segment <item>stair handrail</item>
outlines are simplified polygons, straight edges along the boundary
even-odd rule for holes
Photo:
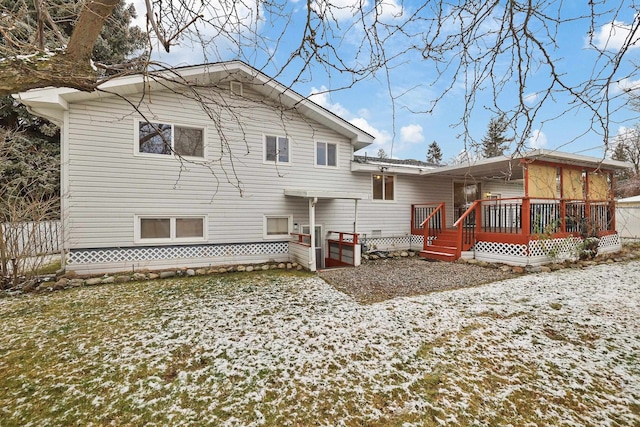
[[[465,220],[471,213],[476,211],[481,204],[482,200],[475,200],[471,205],[454,223],[452,227],[457,228],[456,247],[456,257],[460,258],[462,250],[463,245],[463,241],[462,237],[463,233],[463,228]],[[476,213],[476,223],[477,223],[479,217]],[[475,229],[477,228],[477,224],[473,224]]]
[[[426,218],[420,225],[424,229],[423,249],[426,249],[428,245],[429,231],[429,222],[438,212],[443,211],[441,216],[442,220],[441,229],[446,229],[445,203],[446,202],[441,202]]]

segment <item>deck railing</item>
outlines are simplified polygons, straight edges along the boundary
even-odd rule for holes
[[[596,235],[615,230],[614,215],[615,203],[609,200],[580,200],[524,198],[486,199],[476,201],[480,207],[472,205],[463,215],[465,220],[462,225],[457,220],[455,226],[474,227],[479,231],[485,233],[511,234],[518,235],[535,235],[565,233],[580,235]]]
[[[325,259],[325,265],[328,267],[354,265],[359,265],[359,252],[358,233],[327,231],[329,238],[327,239],[328,255]],[[339,235],[337,239],[330,237],[336,234]]]
[[[520,197],[518,198],[490,199],[478,200],[458,215],[453,227],[457,229],[456,245],[459,251],[468,250],[482,232],[482,239],[499,242],[526,243],[534,236],[551,235],[598,236],[615,232],[615,202],[611,200],[589,200],[555,199]],[[412,216],[411,220],[412,234],[423,235],[425,247],[446,228],[445,203],[412,204]]]
[[[457,229],[457,258],[460,257],[462,250],[466,250],[472,246],[475,242],[476,236],[476,232],[478,228],[477,224],[482,222],[483,214],[482,216],[481,201],[476,201],[454,222],[453,226]]]
[[[446,220],[445,203],[441,202],[430,202],[432,203],[413,204],[411,211],[412,214],[411,223],[412,234],[430,236],[435,236],[440,233],[443,229],[446,229]]]

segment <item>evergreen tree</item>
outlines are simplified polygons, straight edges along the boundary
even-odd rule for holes
[[[629,151],[629,147],[624,141],[620,141],[616,144],[610,159],[626,162],[630,161],[628,153]],[[616,172],[616,178],[619,180],[625,180],[631,177],[631,170],[620,170]]]
[[[443,155],[441,150],[437,142],[435,141],[434,141],[429,145],[426,160],[430,163],[437,164],[439,165],[441,163]]]
[[[0,186],[14,194],[24,194],[28,181],[30,194],[37,194],[46,199],[59,196],[60,182],[59,171],[60,163],[59,130],[57,126],[42,118],[30,114],[24,106],[10,96],[0,97],[0,143],[2,147],[0,173]],[[128,5],[122,0],[116,8],[104,27],[94,46],[93,55],[94,60],[107,64],[121,64],[145,46],[146,36],[138,27],[130,27],[131,20],[136,17],[134,5]],[[60,7],[52,8],[55,14],[52,18],[59,22],[59,28],[69,36],[73,30],[74,21],[67,18],[75,13],[71,4],[60,3]],[[29,2],[32,8],[29,12],[35,17],[34,2]],[[9,4],[12,0],[0,0],[1,4]],[[103,70],[103,74],[108,74],[108,70]],[[13,143],[16,147],[8,147]],[[4,42],[0,36],[0,43]]]
[[[509,147],[510,142],[514,141],[514,137],[507,137],[506,134],[508,127],[508,123],[505,116],[500,116],[491,119],[489,123],[487,133],[482,140],[482,157],[487,158],[502,156]]]

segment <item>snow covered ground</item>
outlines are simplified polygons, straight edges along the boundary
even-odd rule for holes
[[[251,274],[115,285],[0,300],[3,331],[0,335],[0,420],[2,425],[42,426],[73,425],[210,425],[246,426],[367,425],[517,425],[640,425],[640,261],[532,275],[478,287],[362,305],[311,275]]]

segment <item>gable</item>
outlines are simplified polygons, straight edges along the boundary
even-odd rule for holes
[[[128,76],[107,81],[100,85],[97,91],[83,92],[74,89],[62,88],[48,88],[31,90],[13,96],[28,107],[32,112],[48,119],[59,125],[63,124],[64,112],[68,110],[70,104],[95,99],[102,99],[115,96],[132,98],[145,93],[150,96],[161,90],[175,90],[188,92],[195,88],[202,88],[229,85],[229,81],[238,81],[271,102],[272,106],[278,106],[283,111],[294,111],[306,118],[329,128],[349,139],[356,151],[372,143],[375,138],[371,135],[297,93],[288,87],[272,79],[259,71],[240,61],[227,62],[180,68],[174,70],[154,72],[144,75]]]

